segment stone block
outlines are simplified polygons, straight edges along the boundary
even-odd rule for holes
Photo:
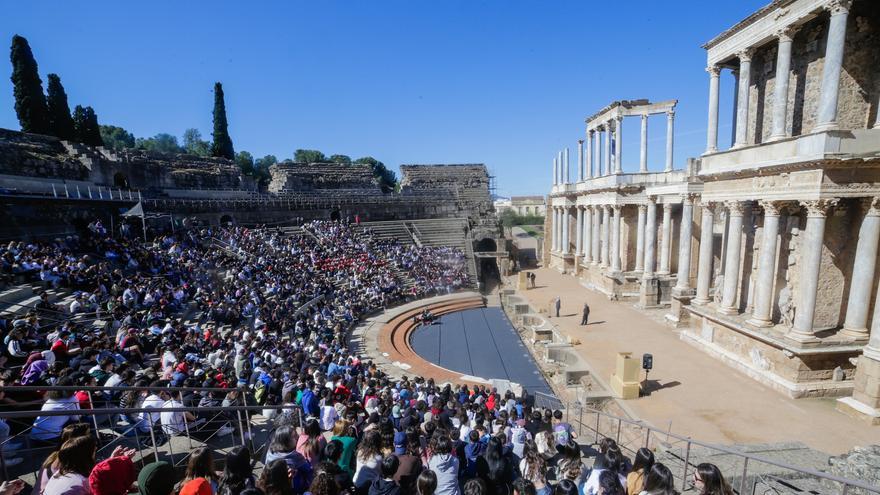
[[[880,362],[870,358],[863,356],[861,356],[858,361],[858,365],[857,366],[859,370],[867,375],[876,379],[880,380]]]
[[[852,398],[857,401],[870,407],[875,409],[880,408],[880,397],[873,397],[859,390],[854,390],[853,393]]]

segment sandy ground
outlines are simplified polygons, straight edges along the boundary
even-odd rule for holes
[[[566,334],[581,341],[575,348],[605,381],[609,382],[617,352],[628,351],[639,357],[648,351],[654,355],[654,367],[649,376],[652,383],[650,396],[628,401],[627,406],[642,419],[664,429],[671,425],[672,432],[715,443],[761,443],[800,441],[811,447],[832,454],[844,453],[854,446],[880,443],[880,427],[872,427],[837,412],[833,399],[791,399],[755,381],[680,340],[678,332],[662,323],[662,311],[645,313],[634,308],[632,302],[610,302],[604,295],[587,289],[574,277],[549,269],[537,269],[537,288],[522,292],[536,308],[548,308],[551,300],[560,295],[562,302],[561,317],[551,319]],[[585,301],[591,306],[590,325],[580,326],[581,310]]]

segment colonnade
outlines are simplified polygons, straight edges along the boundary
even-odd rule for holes
[[[635,259],[632,263],[635,272],[641,272],[647,277],[670,275],[673,231],[673,206],[681,203],[681,235],[689,238],[691,234],[690,222],[693,214],[693,195],[684,195],[675,202],[662,202],[662,220],[658,229],[657,216],[657,197],[650,195],[645,203],[557,206],[551,207],[551,252],[557,255],[579,257],[583,266],[591,265],[606,269],[613,274],[624,270],[622,253],[630,248],[621,241],[623,225],[623,208],[627,206],[637,206],[635,247]],[[690,242],[682,242],[679,247],[678,260],[678,288],[689,289]],[[574,237],[573,242],[568,236],[574,218]],[[659,259],[656,248],[659,229],[660,233]]]
[[[838,96],[843,60],[848,15],[852,0],[834,0],[825,6],[830,14],[826,49],[824,59],[816,122],[811,132],[823,131],[837,128]],[[786,125],[789,112],[794,110],[788,108],[790,75],[793,38],[800,26],[792,24],[776,31],[774,35],[778,44],[772,104],[772,122],[770,142],[791,136]],[[748,47],[737,54],[740,67],[731,69],[735,77],[732,148],[737,148],[753,144],[748,142],[749,108],[752,74],[752,56],[756,47]],[[706,69],[710,76],[708,115],[708,127],[706,153],[718,152],[719,91],[721,66],[713,65]]]

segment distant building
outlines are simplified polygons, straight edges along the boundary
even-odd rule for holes
[[[497,212],[501,213],[505,210],[509,209],[515,211],[518,215],[527,216],[544,216],[546,209],[545,200],[543,196],[513,196],[508,199],[504,198],[499,198],[495,200],[494,205]]]

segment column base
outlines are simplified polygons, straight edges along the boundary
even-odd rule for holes
[[[787,338],[794,341],[802,344],[806,343],[810,343],[819,342],[819,339],[812,333],[804,332],[793,328],[784,336]]]
[[[822,123],[818,124],[812,129],[812,133],[820,132],[824,132],[839,129],[839,125],[837,121]]]
[[[753,326],[761,328],[765,328],[772,327],[774,324],[772,320],[766,320],[753,317],[747,320],[746,323]]]
[[[837,334],[843,337],[850,338],[857,342],[867,341],[869,338],[869,332],[867,328],[851,328],[845,327]]]
[[[780,135],[771,135],[767,140],[767,142],[773,142],[785,139],[789,137],[789,136],[788,136],[784,134]]]
[[[727,315],[734,315],[739,314],[739,309],[735,307],[719,307],[717,311],[722,314]]]
[[[712,147],[714,148],[710,148],[704,151],[702,155],[704,155],[713,154],[718,152],[718,148],[716,147]]]
[[[669,276],[671,273],[671,271],[659,271],[655,273],[658,276]]]
[[[692,300],[692,304],[694,304],[702,306],[709,304],[712,300],[708,298],[696,298]]]

